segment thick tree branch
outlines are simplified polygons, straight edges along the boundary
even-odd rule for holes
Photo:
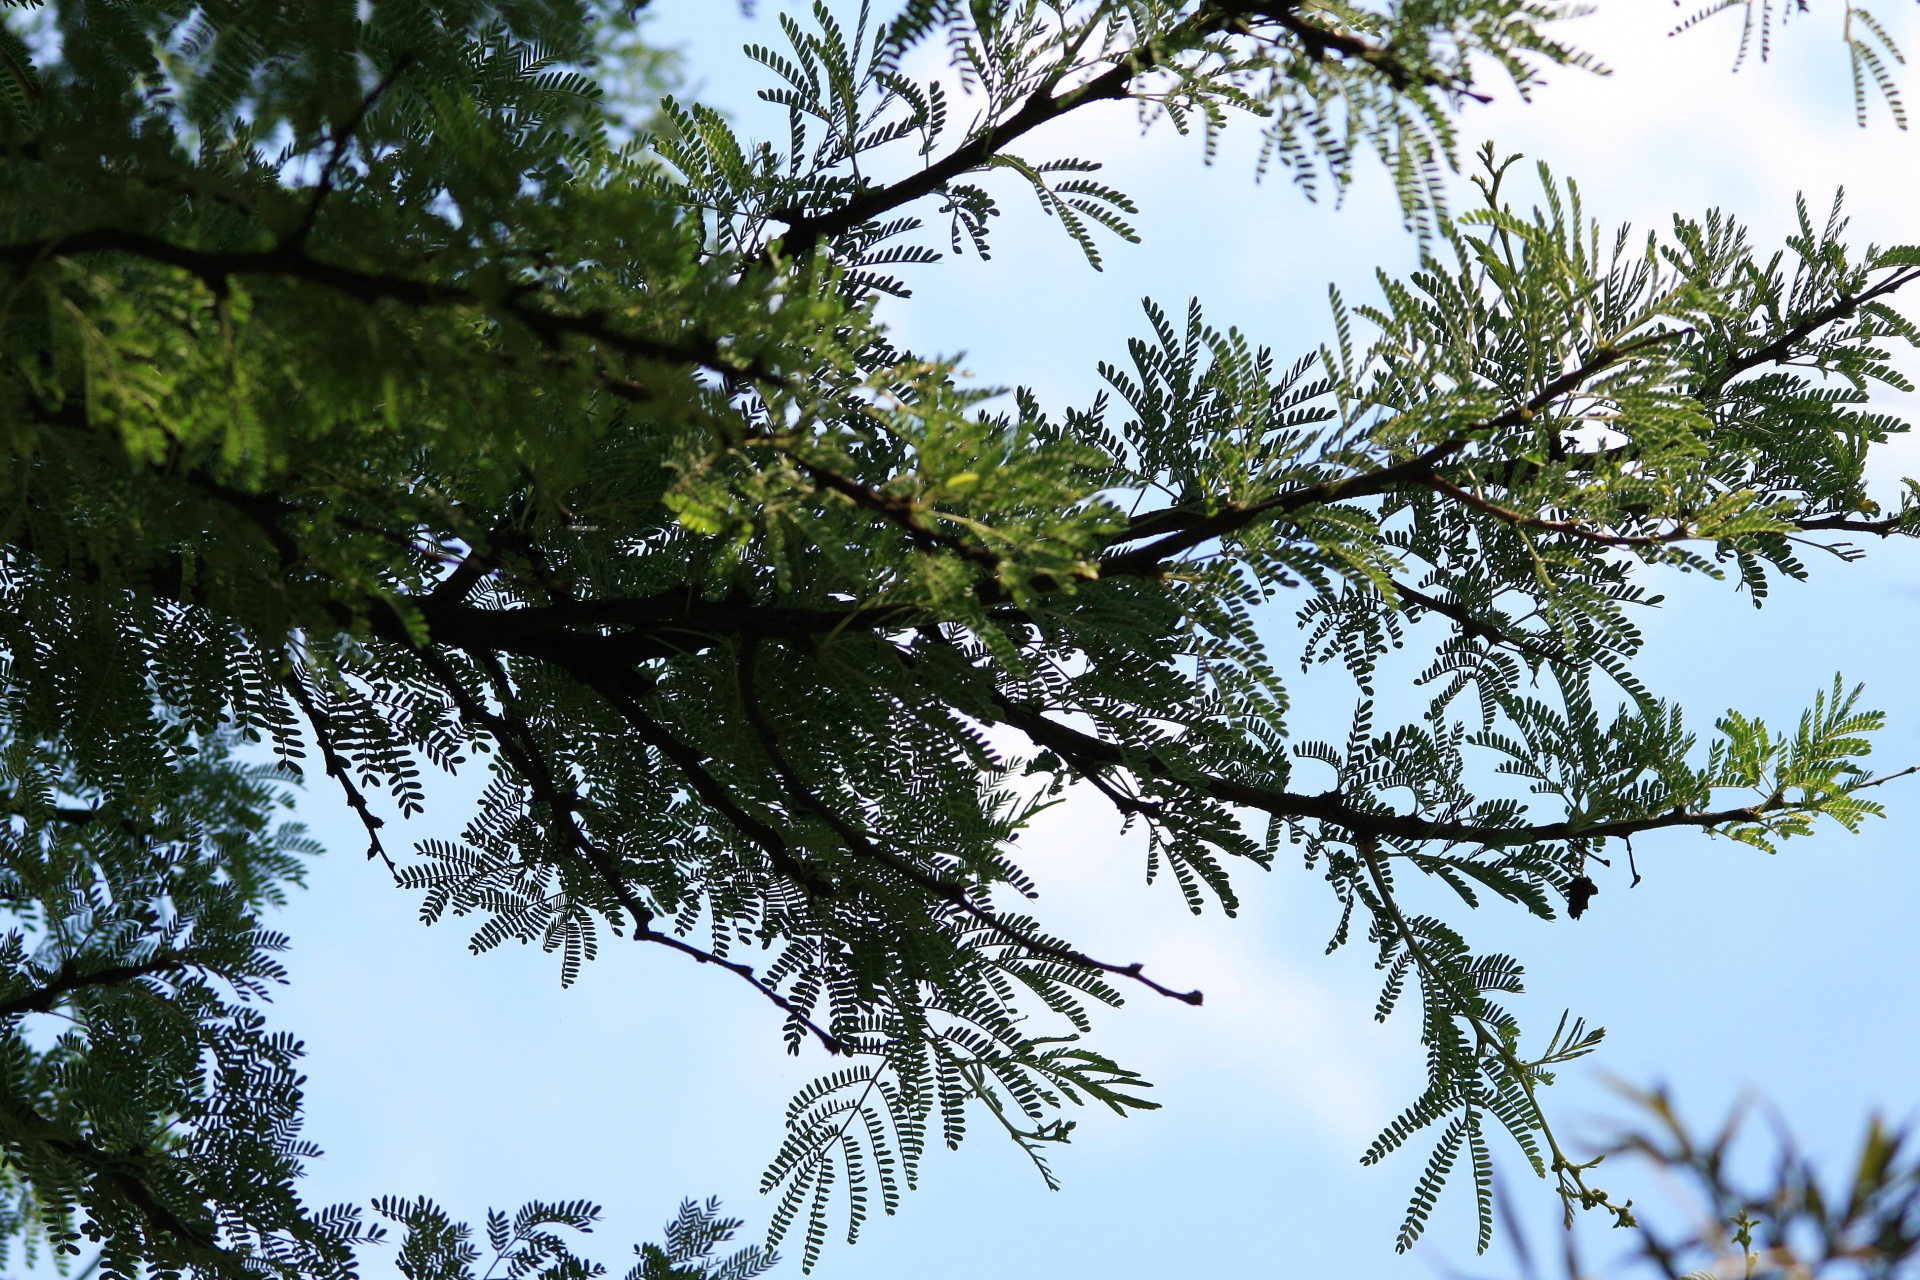
[[[0,1097],[0,1136],[30,1148],[35,1147],[110,1186],[145,1218],[150,1228],[171,1235],[195,1260],[210,1263],[236,1280],[258,1273],[249,1261],[221,1247],[212,1231],[185,1222],[156,1189],[145,1155],[103,1150],[81,1134],[52,1120],[22,1100]]]
[[[718,342],[704,338],[670,341],[627,332],[612,325],[604,312],[568,313],[529,302],[524,288],[494,296],[471,288],[331,264],[312,257],[298,243],[261,251],[208,251],[172,243],[147,234],[113,228],[97,228],[39,240],[0,245],[0,262],[25,270],[51,259],[105,253],[129,256],[186,271],[217,289],[236,278],[255,276],[280,278],[310,284],[365,303],[389,302],[415,309],[451,307],[484,310],[515,319],[551,346],[568,336],[585,339],[627,356],[670,364],[698,366],[726,376],[773,377],[767,369],[743,368],[741,362],[725,356]]]
[[[48,818],[65,826],[76,828],[84,828],[111,816],[108,810],[98,807],[22,805],[15,794],[0,801],[0,817],[25,819]],[[138,829],[122,818],[120,824],[132,833]]]
[[[1794,527],[1804,532],[1831,531],[1853,532],[1886,537],[1914,527],[1914,517],[1910,514],[1901,514],[1875,519],[1838,513],[1817,517],[1798,519],[1792,522]]]
[[[188,955],[170,953],[139,963],[110,966],[84,973],[80,972],[73,959],[66,959],[49,982],[20,995],[0,1001],[0,1018],[9,1018],[31,1013],[49,1013],[73,992],[89,988],[124,985],[141,977],[198,967],[198,962]]]

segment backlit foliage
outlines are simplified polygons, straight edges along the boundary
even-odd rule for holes
[[[1098,1050],[1092,1014],[1131,995],[1202,999],[1049,933],[1018,834],[1069,787],[1099,797],[1148,838],[1147,867],[1196,911],[1235,912],[1247,873],[1289,862],[1326,881],[1340,944],[1365,941],[1383,974],[1378,1016],[1416,1004],[1428,1082],[1364,1155],[1431,1143],[1399,1241],[1409,1247],[1457,1172],[1491,1232],[1492,1144],[1504,1134],[1568,1204],[1626,1215],[1555,1140],[1539,1091],[1601,1036],[1570,1015],[1544,1040],[1500,1003],[1523,985],[1518,960],[1475,950],[1463,910],[1495,898],[1547,919],[1585,910],[1609,842],[1680,826],[1760,845],[1877,814],[1863,757],[1879,718],[1838,678],[1789,732],[1730,711],[1707,732],[1633,674],[1648,565],[1724,578],[1758,602],[1810,552],[1916,527],[1914,494],[1884,511],[1865,490],[1869,450],[1906,426],[1870,403],[1916,332],[1893,300],[1920,272],[1920,249],[1853,245],[1838,207],[1763,249],[1726,213],[1690,215],[1653,234],[1605,231],[1573,184],[1539,172],[1537,206],[1513,197],[1511,161],[1482,153],[1470,210],[1442,201],[1462,101],[1579,64],[1541,0],[914,0],[894,14],[789,5],[750,51],[790,128],[762,144],[695,102],[608,103],[600,89],[652,67],[626,13],[582,0],[69,1],[10,7],[0,62],[1,707],[10,935],[0,950],[0,1226],[69,1253],[96,1242],[104,1274],[349,1273],[380,1236],[364,1213],[300,1204],[297,1046],[256,1012],[280,943],[255,917],[297,872],[305,838],[271,824],[279,778],[331,779],[425,920],[465,919],[476,951],[519,940],[557,953],[563,982],[617,938],[673,949],[763,1000],[790,1049],[829,1059],[793,1104],[763,1187],[806,1267],[915,1183],[925,1151],[985,1122],[1050,1171],[1077,1108],[1147,1109],[1146,1081]],[[1212,143],[1239,116],[1265,132],[1264,162],[1340,188],[1367,152],[1384,164],[1428,251],[1418,271],[1332,305],[1323,349],[1286,357],[1188,307],[1155,304],[1083,406],[970,389],[945,360],[898,346],[873,309],[942,255],[988,252],[1003,197],[1026,191],[1094,266],[1132,235],[1133,199],[1029,133],[1109,101]],[[488,1220],[488,1247],[509,1276],[592,1277],[553,1228],[586,1229],[596,1210],[570,1202]],[[378,1200],[412,1280],[469,1280],[485,1249],[430,1201]],[[731,1227],[692,1204],[632,1277],[756,1275],[765,1251],[709,1256]],[[1354,711],[1325,738],[1289,713],[1294,662],[1311,681],[1352,680]],[[464,826],[434,801],[434,773],[482,769],[489,782]],[[1408,714],[1378,687],[1392,649],[1429,647]],[[387,818],[426,814],[442,827],[412,850],[389,847]],[[1449,890],[1460,910],[1414,907],[1412,881]]]

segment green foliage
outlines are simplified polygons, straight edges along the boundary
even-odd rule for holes
[[[1,1229],[98,1239],[109,1274],[346,1273],[379,1237],[357,1211],[299,1204],[296,1046],[253,1010],[280,944],[252,915],[296,875],[303,838],[271,827],[276,781],[318,764],[427,921],[468,917],[474,950],[538,941],[569,981],[614,937],[724,969],[772,1008],[789,1047],[837,1059],[797,1100],[762,1187],[811,1268],[832,1224],[895,1211],[931,1140],[954,1146],[985,1116],[1039,1167],[1072,1130],[1069,1107],[1150,1108],[1142,1079],[1092,1046],[1092,1011],[1134,992],[1201,1001],[1046,931],[1019,833],[1071,787],[1109,802],[1193,911],[1237,909],[1236,874],[1294,848],[1382,969],[1381,1018],[1417,993],[1428,1082],[1365,1155],[1371,1162],[1436,1131],[1399,1243],[1419,1237],[1449,1173],[1464,1166],[1488,1239],[1496,1130],[1574,1205],[1625,1215],[1560,1148],[1537,1094],[1601,1035],[1570,1016],[1536,1049],[1500,1000],[1522,989],[1519,961],[1476,952],[1457,919],[1410,906],[1414,881],[1552,917],[1584,911],[1606,842],[1678,826],[1761,845],[1869,816],[1868,714],[1838,680],[1788,736],[1730,711],[1705,745],[1634,672],[1648,565],[1730,579],[1756,602],[1812,548],[1920,527],[1920,488],[1885,513],[1866,494],[1868,451],[1906,426],[1869,403],[1917,332],[1891,300],[1920,274],[1920,249],[1851,246],[1838,210],[1764,252],[1723,212],[1605,236],[1574,185],[1540,172],[1538,208],[1510,198],[1510,161],[1481,153],[1477,207],[1454,216],[1438,196],[1456,152],[1451,109],[1489,64],[1526,90],[1539,67],[1583,62],[1551,32],[1560,7],[1500,0],[909,3],[889,21],[820,6],[779,17],[786,48],[751,48],[790,124],[784,145],[754,143],[697,103],[607,103],[600,81],[657,70],[624,13],[582,0],[379,0],[366,5],[69,1],[9,15],[0,145],[1,712],[16,898],[0,1076]],[[873,308],[943,249],[986,252],[1001,173],[1025,183],[1091,261],[1134,211],[1085,158],[1014,153],[1042,123],[1112,100],[1213,140],[1236,114],[1258,118],[1270,161],[1341,184],[1371,149],[1428,235],[1420,268],[1356,307],[1335,294],[1326,347],[1287,361],[1246,335],[1158,305],[1084,407],[965,388],[947,361],[897,346]],[[563,1242],[596,1212],[577,1202],[488,1219],[494,1271],[562,1280],[599,1275]],[[471,1280],[483,1248],[431,1201],[383,1200],[409,1278]],[[735,1226],[691,1203],[632,1277],[756,1275],[771,1254],[710,1255]],[[389,850],[383,815],[436,812],[429,775],[484,764],[490,780],[462,833]],[[1296,737],[1285,670],[1323,681],[1337,657],[1355,686],[1345,738]],[[1394,648],[1428,647],[1407,723],[1382,688]],[[56,1010],[75,1027],[46,1049],[21,1024]],[[1302,626],[1297,650],[1269,615],[1282,598]]]
[[[0,884],[12,926],[0,941],[0,1129],[8,1235],[23,1237],[29,1263],[43,1241],[59,1263],[91,1242],[102,1275],[135,1276],[145,1269],[235,1271],[243,1255],[319,1276],[345,1272],[350,1236],[338,1219],[303,1214],[292,1185],[312,1147],[299,1140],[298,1042],[268,1028],[257,1005],[284,973],[274,958],[286,939],[261,927],[254,913],[299,874],[297,858],[314,850],[297,827],[270,825],[271,810],[287,800],[266,771],[233,763],[229,739],[160,724],[118,742],[79,743],[33,732],[44,723],[10,682],[1,777],[8,823],[0,847]],[[82,695],[73,711],[99,711]]]
[[[1904,54],[1880,21],[1866,7],[1844,0],[1841,36],[1849,57],[1856,122],[1863,127],[1867,124],[1869,83],[1899,128],[1907,129],[1907,116],[1893,67],[1905,64]],[[1770,56],[1774,27],[1810,11],[1805,0],[1776,5],[1773,0],[1714,0],[1686,17],[1674,30],[1675,35],[1729,10],[1740,10],[1743,19],[1735,63],[1736,70],[1757,45],[1762,62]]]
[[[374,1212],[404,1229],[396,1250],[395,1267],[409,1280],[592,1280],[608,1273],[605,1265],[579,1257],[555,1227],[590,1234],[602,1210],[586,1200],[554,1203],[530,1202],[510,1216],[491,1209],[485,1223],[486,1248],[474,1243],[471,1225],[455,1221],[432,1200],[383,1197],[373,1201]],[[713,1252],[737,1234],[742,1221],[721,1216],[718,1200],[696,1201],[684,1200],[674,1219],[665,1226],[663,1243],[634,1246],[639,1259],[625,1274],[624,1280],[752,1280],[778,1264],[777,1254],[751,1244],[717,1259]],[[369,1244],[387,1244],[386,1229],[373,1225],[362,1236]]]

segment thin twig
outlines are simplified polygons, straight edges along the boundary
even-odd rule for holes
[[[333,133],[331,154],[324,163],[301,222],[285,243],[297,246],[304,243],[316,221],[322,204],[331,192],[335,175],[346,154],[354,136],[370,111],[415,60],[410,52],[401,55],[383,78],[366,94],[353,114]]]
[[[326,727],[325,718],[314,702],[297,672],[288,675],[282,683],[311,726],[327,772],[337,780],[349,805],[361,822],[369,837],[368,859],[378,856],[397,880],[397,867],[385,848],[379,832],[385,820],[373,813],[365,797],[351,779],[351,764],[336,750]]]
[[[994,912],[976,903],[964,886],[945,881],[883,847],[875,837],[857,827],[824,802],[786,760],[772,726],[759,705],[756,684],[755,642],[749,640],[741,649],[737,672],[743,709],[769,761],[788,793],[827,824],[853,853],[881,863],[950,904],[1011,943],[1033,953],[1078,966],[1133,980],[1161,995],[1195,1006],[1204,1003],[1202,991],[1179,992],[1145,976],[1141,962],[1124,965],[1103,961],[1072,948],[1035,937],[1005,922]]]
[[[1515,635],[1493,625],[1458,603],[1428,594],[1396,580],[1393,584],[1396,594],[1405,601],[1453,621],[1465,635],[1476,637],[1518,653],[1535,662],[1551,663],[1565,660],[1566,655],[1538,646],[1529,639]]]
[[[750,966],[728,960],[697,947],[676,936],[647,928],[638,934],[640,940],[659,944],[681,952],[704,964],[712,964],[743,978],[767,999],[815,1037],[830,1054],[844,1055],[851,1051],[845,1043],[810,1018],[802,1009],[761,979]]]
[[[952,152],[889,186],[866,189],[839,208],[811,215],[791,208],[770,215],[787,228],[776,240],[783,256],[806,256],[822,239],[831,239],[922,197],[944,191],[953,179],[986,167],[1004,148],[1037,128],[1092,103],[1128,99],[1138,79],[1168,69],[1170,57],[1228,32],[1252,36],[1251,19],[1272,21],[1319,57],[1330,52],[1365,63],[1399,87],[1419,83],[1478,98],[1464,83],[1448,77],[1416,74],[1401,65],[1390,50],[1308,23],[1296,15],[1300,0],[1270,0],[1263,4],[1241,0],[1208,0],[1184,21],[1163,34],[1098,60],[1114,64],[1107,70],[1056,95],[1056,89],[1071,72],[1093,67],[1057,68],[1011,114],[985,123]]]
[[[1287,818],[1308,818],[1326,823],[1357,837],[1475,845],[1491,848],[1625,837],[1646,831],[1677,828],[1709,829],[1744,823],[1762,823],[1767,817],[1814,810],[1814,803],[1771,797],[1758,804],[1720,810],[1676,810],[1603,822],[1581,823],[1571,818],[1548,823],[1495,826],[1434,819],[1355,805],[1337,791],[1311,795],[1257,786],[1206,773],[1173,769],[1155,753],[1132,750],[1070,727],[996,693],[993,700],[1003,722],[1023,732],[1038,745],[1059,753],[1065,748],[1109,765],[1118,765],[1177,784],[1219,801]],[[1882,784],[1920,771],[1918,765],[1848,788],[1853,791]]]
[[[1534,1125],[1547,1143],[1569,1226],[1576,1199],[1583,1208],[1604,1207],[1626,1225],[1634,1221],[1627,1206],[1615,1206],[1602,1191],[1587,1187],[1584,1178],[1585,1166],[1566,1157],[1537,1098],[1534,1069],[1520,1060],[1512,1043],[1494,1029],[1474,1006],[1481,998],[1477,991],[1462,992],[1431,959],[1394,899],[1376,844],[1363,838],[1355,846],[1372,882],[1373,894],[1416,964],[1436,988],[1455,992],[1454,1010],[1469,1023],[1481,1048],[1498,1057],[1525,1092]]]
[[[762,979],[748,966],[727,960],[650,926],[655,915],[637,899],[616,865],[582,829],[577,820],[579,796],[557,782],[553,771],[546,763],[530,728],[514,718],[493,713],[475,699],[445,660],[429,649],[416,653],[454,699],[462,714],[486,730],[499,744],[509,760],[553,814],[570,848],[611,892],[632,919],[635,940],[666,946],[737,975],[813,1036],[831,1053],[845,1053],[844,1043]]]

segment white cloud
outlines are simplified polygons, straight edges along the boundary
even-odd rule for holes
[[[1275,1102],[1294,1120],[1305,1114],[1340,1152],[1356,1151],[1404,1101],[1419,1069],[1412,1021],[1404,1014],[1383,1027],[1371,1020],[1375,974],[1357,948],[1329,959],[1319,955],[1334,919],[1331,893],[1290,864],[1266,874],[1247,864],[1233,870],[1244,903],[1238,919],[1226,920],[1215,906],[1197,917],[1188,912],[1170,876],[1150,887],[1144,882],[1145,846],[1137,832],[1122,839],[1117,818],[1094,797],[1078,795],[1046,814],[1023,842],[1042,895],[1034,914],[1090,953],[1117,963],[1142,962],[1149,976],[1176,990],[1200,989],[1206,1000],[1197,1010],[1122,980],[1127,1008],[1101,1018],[1097,1038],[1121,1060],[1159,1082],[1203,1078],[1211,1089],[1234,1091],[1246,1106],[1270,1113]]]

